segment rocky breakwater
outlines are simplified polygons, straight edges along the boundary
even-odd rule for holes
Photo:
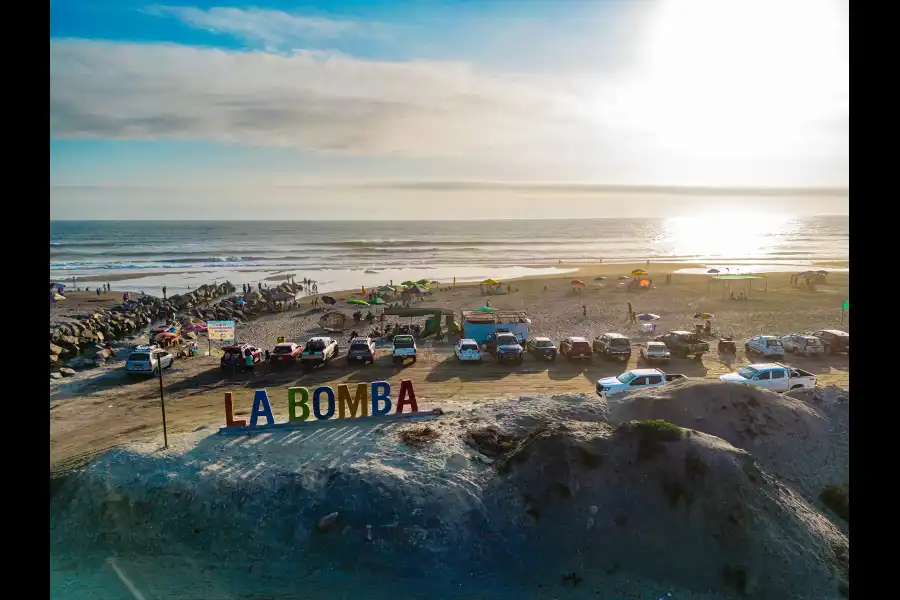
[[[107,342],[139,334],[152,322],[169,318],[174,314],[188,312],[211,319],[244,317],[244,311],[236,310],[232,301],[222,301],[200,311],[196,306],[233,293],[236,287],[228,281],[217,285],[204,285],[186,294],[173,296],[166,299],[150,296],[145,296],[125,302],[110,309],[101,309],[88,314],[79,314],[57,318],[50,324],[50,361],[51,371],[51,377],[58,378],[73,374],[75,369],[101,365],[113,357],[114,353],[104,347]]]

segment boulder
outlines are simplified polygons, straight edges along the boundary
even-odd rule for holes
[[[66,367],[62,367],[59,372],[65,377],[69,377],[75,375],[76,373],[74,369]]]
[[[59,372],[53,372],[51,373],[50,374],[50,378],[58,380],[63,378],[63,375]]]
[[[58,355],[62,353],[63,352],[63,348],[51,342],[50,345],[50,354],[53,355]]]
[[[59,357],[58,355],[50,354],[50,364],[53,365],[59,362]]]

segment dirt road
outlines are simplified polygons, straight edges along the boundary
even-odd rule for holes
[[[596,359],[591,364],[571,363],[563,359],[550,363],[537,361],[528,355],[522,365],[505,366],[486,359],[482,364],[459,363],[449,348],[423,352],[415,364],[394,365],[383,351],[373,365],[349,365],[341,359],[327,366],[305,373],[299,366],[273,369],[266,365],[252,378],[242,374],[230,378],[219,370],[217,359],[208,357],[179,361],[163,374],[169,434],[193,431],[205,426],[214,429],[224,424],[223,400],[225,391],[233,391],[236,416],[249,416],[254,389],[267,388],[277,422],[287,420],[287,387],[347,384],[386,380],[397,390],[401,379],[412,379],[421,410],[447,406],[461,400],[486,399],[535,394],[593,393],[597,378],[617,375],[627,369],[639,366],[636,352],[628,365]],[[51,472],[60,472],[79,465],[98,453],[118,445],[136,440],[157,437],[162,441],[159,379],[130,378],[119,368],[51,394],[50,417],[51,436],[50,459]],[[788,363],[818,374],[819,385],[849,386],[849,357],[830,356],[822,359],[791,358]],[[715,378],[748,362],[741,356],[731,364],[723,362],[713,352],[701,361],[674,359],[664,371],[702,378]]]

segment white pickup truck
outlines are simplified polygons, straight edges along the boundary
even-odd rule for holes
[[[646,368],[629,370],[616,377],[607,377],[597,381],[596,390],[598,396],[605,397],[630,391],[662,386],[668,383],[685,380],[686,376],[682,374],[667,374],[658,369]]]
[[[812,388],[816,386],[816,376],[809,372],[779,363],[758,363],[743,367],[734,373],[721,375],[719,379],[726,382],[751,385],[778,392],[782,392],[800,388]]]
[[[415,340],[412,335],[401,334],[393,336],[392,349],[392,362],[397,363],[404,362],[408,357],[415,363],[417,356],[417,348]]]

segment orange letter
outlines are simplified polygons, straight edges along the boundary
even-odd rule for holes
[[[232,392],[225,392],[225,399],[226,427],[235,427],[246,426],[246,420],[234,421],[233,410]]]
[[[397,403],[396,414],[402,413],[404,405],[409,405],[411,408],[411,412],[418,412],[418,409],[415,394],[411,380],[406,379],[401,381],[399,396]]]
[[[349,408],[350,416],[356,417],[358,411],[360,416],[368,416],[368,391],[366,383],[358,383],[355,400],[351,398],[347,384],[338,385],[339,418],[344,419],[346,415],[346,408]]]

